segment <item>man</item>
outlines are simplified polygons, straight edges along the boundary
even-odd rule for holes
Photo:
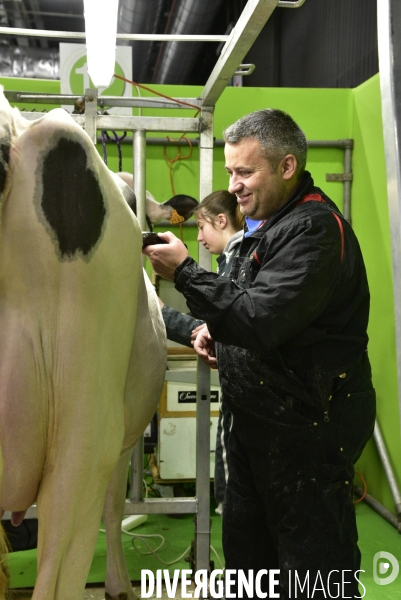
[[[369,292],[362,255],[355,235],[333,202],[316,186],[305,168],[307,152],[306,137],[290,116],[277,109],[256,111],[236,122],[224,132],[226,168],[230,178],[229,191],[235,194],[245,216],[262,222],[250,235],[246,228],[237,263],[227,279],[201,269],[171,232],[162,235],[169,245],[149,247],[146,252],[156,272],[175,281],[176,288],[184,294],[192,314],[205,320],[208,328],[199,333],[194,348],[209,365],[215,363],[214,341],[218,342],[218,362],[222,391],[234,418],[230,439],[230,471],[223,518],[223,545],[227,569],[244,570],[280,569],[280,598],[359,597],[358,584],[360,562],[352,490],[354,464],[373,431],[375,415],[375,397],[367,351],[367,329],[369,309]],[[268,591],[267,574],[263,590]],[[255,589],[248,597],[258,597]]]

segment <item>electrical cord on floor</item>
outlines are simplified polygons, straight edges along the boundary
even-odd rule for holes
[[[180,561],[186,554],[190,550],[190,546],[185,550],[181,556],[171,562],[167,562],[160,558],[156,553],[157,551],[161,549],[165,542],[165,538],[159,534],[136,534],[129,531],[121,527],[122,533],[126,534],[132,537],[132,544],[134,549],[138,552],[143,555],[148,555],[152,554],[161,562],[166,565],[170,565]],[[152,549],[144,538],[158,538],[162,540],[158,547],[156,549]],[[148,548],[149,552],[144,552],[138,549],[135,545],[135,540],[139,539]],[[143,478],[143,482],[145,489],[145,500],[148,496],[148,491],[153,488]]]
[[[210,549],[212,550],[216,557],[219,564],[220,569],[224,571],[224,568],[221,561],[219,556],[217,552],[214,547],[210,545]],[[217,578],[221,579],[222,577],[222,575],[218,575],[220,576]]]
[[[165,538],[159,534],[135,534],[121,527],[121,532],[132,537],[132,546],[137,552],[145,556],[153,554],[161,563],[168,566],[178,562],[190,551],[191,547],[190,545],[177,559],[167,562],[160,558],[156,553],[161,549],[165,542]],[[145,539],[150,538],[157,538],[161,539],[161,542],[157,548],[152,549]],[[214,547],[210,545],[210,548],[216,557],[221,570],[224,570],[222,563],[218,554]],[[145,490],[145,500],[148,496],[149,490],[152,490],[152,486],[148,484],[144,477],[143,482]],[[136,540],[140,540],[148,549],[146,553],[135,546]],[[100,532],[106,533],[105,529],[100,528]]]
[[[171,565],[177,563],[190,551],[191,545],[177,558],[171,561],[167,562],[160,558],[156,553],[161,549],[165,542],[165,538],[159,534],[150,534],[146,535],[142,534],[135,534],[122,530],[128,535],[132,536],[132,544],[134,549],[138,552],[143,555],[149,555],[153,554],[159,561],[166,565]],[[158,538],[162,540],[157,548],[153,549],[150,546],[144,538]],[[149,552],[144,552],[137,548],[135,544],[136,540],[139,540],[148,548]]]
[[[135,550],[144,556],[153,554],[159,561],[166,565],[171,565],[176,563],[180,561],[190,550],[192,546],[188,546],[184,552],[177,558],[172,561],[167,562],[160,558],[156,553],[161,549],[165,542],[165,538],[159,534],[135,534],[130,532],[123,528],[121,528],[121,532],[132,537],[132,545]],[[158,538],[162,540],[158,547],[154,549],[150,547],[145,538]],[[144,552],[137,548],[135,544],[135,540],[140,540],[148,548],[149,552]],[[221,570],[225,570],[218,554],[214,547],[210,545],[210,548],[216,557],[219,564]],[[100,529],[101,532],[105,533],[105,529]]]
[[[354,504],[356,504],[364,500],[367,494],[367,484],[364,478],[359,471],[355,471],[355,475],[359,476],[360,480],[361,479],[363,486],[363,493],[358,500],[354,500]]]
[[[160,558],[156,553],[165,544],[165,539],[162,535],[158,534],[150,534],[146,535],[142,534],[134,534],[126,530],[122,529],[123,533],[132,536],[132,544],[134,549],[138,552],[143,555],[148,555],[152,554],[161,562],[166,565],[171,565],[176,563],[180,561],[187,553],[190,550],[191,546],[190,546],[177,558],[172,561],[167,562]],[[158,547],[154,549],[152,549],[144,538],[160,538],[162,541]],[[144,552],[137,548],[135,544],[135,540],[140,540],[148,548],[149,552]],[[210,548],[216,557],[219,564],[221,570],[225,570],[218,554],[214,547],[210,545]]]
[[[190,545],[177,559],[167,562],[160,558],[160,557],[155,553],[161,549],[165,542],[165,538],[159,534],[134,534],[128,531],[121,527],[121,532],[130,536],[133,538],[132,543],[134,549],[138,552],[143,555],[148,555],[152,554],[161,562],[166,565],[170,565],[180,561],[187,553],[191,549]],[[162,540],[158,547],[154,549],[151,548],[144,538],[159,538]],[[148,552],[144,552],[138,549],[135,545],[135,540],[138,539],[150,550]],[[107,532],[103,529],[101,527],[100,532],[106,533]]]

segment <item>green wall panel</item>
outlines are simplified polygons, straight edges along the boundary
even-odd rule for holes
[[[371,293],[371,311],[369,331],[370,340],[369,349],[372,366],[374,384],[377,392],[377,416],[399,483],[401,482],[401,465],[399,460],[401,447],[400,434],[400,421],[398,403],[397,371],[395,341],[394,304],[390,234],[385,161],[381,111],[379,76],[377,75],[360,86],[353,91],[353,135],[355,142],[353,161],[354,179],[352,189],[352,205],[353,225],[361,244],[366,263]],[[373,440],[358,464],[358,469],[365,474],[369,492],[392,511],[394,503],[389,490]]]

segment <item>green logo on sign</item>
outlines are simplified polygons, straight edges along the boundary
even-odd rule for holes
[[[89,76],[87,68],[87,60],[86,55],[76,61],[76,62],[71,69],[70,74],[70,85],[71,93],[74,94],[80,95],[84,93],[85,89],[94,87],[94,86]],[[125,88],[125,82],[119,79],[113,78],[110,86],[102,91],[101,95],[116,96],[123,96]],[[115,73],[121,76],[125,76],[119,64],[115,63]]]

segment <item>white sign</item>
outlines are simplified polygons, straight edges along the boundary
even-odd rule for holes
[[[86,44],[64,43],[60,43],[60,90],[61,94],[70,94],[79,96],[84,95],[86,89],[94,86],[89,77],[87,67]],[[115,73],[130,80],[132,79],[132,49],[128,46],[117,46],[116,51],[116,56]],[[125,82],[117,78],[113,78],[111,85],[107,88],[101,91],[100,95],[109,96],[117,96],[132,97],[132,85]],[[114,115],[132,115],[132,107],[111,107],[107,112]],[[63,106],[71,113],[73,109],[73,105]]]

